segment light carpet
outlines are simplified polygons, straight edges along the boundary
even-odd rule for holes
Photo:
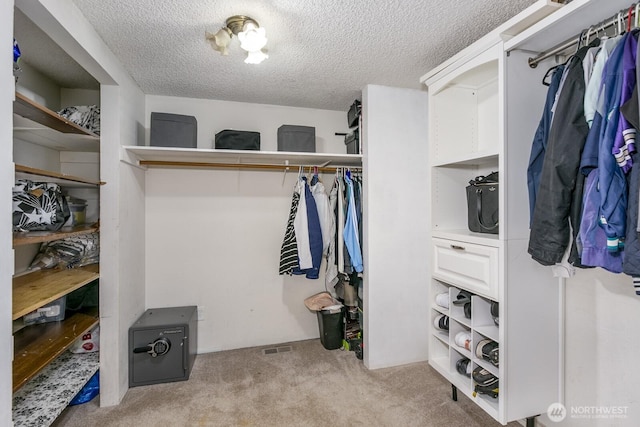
[[[459,392],[457,403],[451,399],[451,385],[425,362],[369,371],[353,352],[324,349],[319,339],[277,345],[291,347],[291,351],[265,355],[263,350],[277,346],[256,347],[198,355],[189,380],[177,382],[130,388],[119,406],[99,408],[99,397],[85,404],[67,408],[55,422],[54,427],[119,426],[381,426],[496,426],[500,425],[468,398]]]

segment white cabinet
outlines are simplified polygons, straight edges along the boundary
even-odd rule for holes
[[[454,385],[455,393],[462,392],[498,421],[502,423],[533,417],[545,412],[550,404],[559,401],[560,371],[559,360],[560,314],[557,280],[527,255],[528,215],[526,172],[532,136],[539,119],[539,109],[532,110],[530,103],[537,105],[545,94],[540,88],[527,99],[508,93],[519,85],[530,87],[533,83],[520,81],[519,75],[526,64],[519,55],[506,55],[505,40],[560,7],[550,2],[538,1],[532,7],[422,78],[429,91],[429,121],[431,225],[430,324],[429,363]],[[499,234],[472,233],[468,229],[467,204],[465,188],[473,178],[499,171]],[[496,398],[489,393],[475,393],[476,382],[456,369],[457,361],[469,358],[470,370],[484,369],[499,379],[499,391]],[[497,342],[499,356],[496,364],[484,359],[478,351],[478,342]],[[462,290],[471,294],[471,310],[465,313],[463,306],[454,304]],[[437,323],[442,315],[448,316],[449,331],[438,328]],[[497,302],[498,319],[495,323],[490,309]],[[442,300],[448,297],[448,308],[443,307]]]
[[[499,265],[498,248],[474,244],[469,242],[448,240],[433,238],[433,261],[432,276],[436,279],[459,286],[474,293],[498,300],[498,269]]]

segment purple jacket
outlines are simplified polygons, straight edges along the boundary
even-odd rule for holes
[[[631,155],[636,151],[635,144],[636,129],[626,120],[625,116],[620,113],[612,152],[618,165],[626,173],[630,172],[632,165],[632,160]],[[620,106],[624,105],[631,97],[636,83],[636,66],[637,44],[636,33],[628,36],[624,41],[622,60],[621,78],[622,80]]]

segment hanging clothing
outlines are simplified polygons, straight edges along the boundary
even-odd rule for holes
[[[353,183],[348,173],[344,178],[347,186],[347,215],[344,233],[344,239],[352,264],[354,270],[359,273],[363,271],[362,256],[360,247],[358,223],[354,195]]]
[[[309,231],[307,213],[307,199],[305,196],[305,191],[306,183],[299,179],[296,185],[296,188],[300,196],[298,207],[294,221],[294,224],[298,254],[298,270],[294,270],[293,274],[301,274],[300,270],[306,270],[313,267],[311,252],[309,244]]]
[[[636,152],[631,154],[633,166],[628,176],[628,195],[627,218],[623,268],[623,272],[633,277],[634,288],[637,295],[640,295],[640,240],[638,234],[640,198],[640,167],[638,161],[640,161],[640,153]],[[638,54],[640,49],[640,43],[638,43],[636,53],[636,83],[630,99],[621,106],[621,113],[634,129],[640,129],[640,109],[638,93],[638,84],[640,80],[637,75],[640,73],[640,55]]]
[[[530,226],[532,221],[536,198],[547,144],[552,115],[551,109],[556,98],[556,96],[564,70],[564,65],[559,65],[553,72],[549,86],[542,116],[535,134],[532,146],[527,173],[527,180],[529,195],[530,217]]]
[[[623,91],[624,56],[630,39],[635,38],[628,32],[612,52],[603,72],[603,91],[599,100],[599,110],[605,112],[600,140],[598,156],[598,190],[600,197],[599,223],[607,236],[607,247],[611,252],[621,249],[623,245],[620,240],[624,240],[626,223],[627,188],[625,173],[617,166],[616,159],[612,155],[614,144],[619,127],[620,108]]]
[[[627,121],[623,114],[619,114],[617,129],[614,140],[612,153],[618,165],[624,173],[628,173],[631,169],[632,165],[632,160],[631,155],[636,151],[635,142],[636,129]],[[638,43],[637,40],[637,31],[628,35],[623,49],[622,62],[622,73],[620,77],[622,87],[621,89],[620,106],[624,105],[630,99],[635,88],[636,80],[636,56]]]
[[[291,274],[294,268],[298,267],[298,255],[296,237],[295,232],[294,221],[297,211],[300,198],[300,194],[294,190],[292,200],[290,211],[286,227],[284,239],[281,246],[279,272],[280,275],[287,274]]]
[[[345,259],[344,240],[344,196],[344,188],[342,179],[339,175],[336,177],[337,191],[337,222],[338,226],[337,241],[337,250],[338,256],[337,267],[339,273],[345,273],[344,264]]]
[[[312,266],[306,269],[301,267],[293,270],[293,274],[305,274],[307,279],[317,279],[319,276],[319,270],[322,259],[322,233],[316,205],[315,201],[305,177],[302,177],[304,195],[300,197],[305,199],[307,223],[308,229],[308,244],[311,255]]]
[[[333,224],[333,228],[335,231],[335,225],[332,213],[329,203],[329,197],[322,182],[321,183],[317,175],[314,175],[311,182],[311,190],[316,206],[320,224],[322,235],[323,249],[322,254],[326,255],[330,244],[332,233],[331,229]]]
[[[615,164],[615,160],[609,150],[603,149],[603,145],[608,126],[610,132],[615,131],[614,123],[610,119],[616,104],[616,99],[620,100],[620,91],[615,89],[615,69],[621,65],[622,36],[605,44],[602,54],[607,60],[601,70],[599,94],[595,106],[593,119],[582,156],[580,169],[582,175],[587,174],[588,185],[585,189],[583,200],[583,211],[580,228],[580,236],[582,263],[587,266],[600,267],[612,272],[618,273],[622,271],[623,255],[618,252],[619,243],[617,239],[608,240],[605,230],[601,223],[601,202],[604,196],[604,188],[600,186],[601,166],[612,172],[615,169],[619,169]],[[606,48],[612,48],[611,52],[607,54]],[[599,77],[594,74],[592,78]]]
[[[579,219],[574,217],[579,214],[581,208],[571,209],[576,203],[580,206],[582,199],[583,176],[578,177],[578,169],[583,148],[589,128],[584,117],[584,100],[585,86],[582,60],[589,47],[582,47],[568,62],[565,81],[559,94],[549,135],[531,226],[528,251],[535,260],[544,265],[551,265],[560,262],[568,244],[571,224],[575,240],[578,231]],[[570,262],[580,263],[570,257]]]
[[[619,273],[622,271],[623,257],[622,252],[613,252],[607,250],[607,238],[603,229],[598,225],[599,211],[599,197],[591,197],[592,194],[598,194],[598,170],[593,168],[586,179],[584,196],[584,203],[582,217],[582,222],[579,233],[579,240],[581,243],[581,260],[584,265],[588,266],[601,267],[613,273]]]
[[[594,64],[590,79],[585,91],[584,107],[585,113],[585,118],[590,128],[595,116],[598,98],[600,93],[603,70],[610,54],[623,36],[617,36],[615,37],[602,40],[601,47],[597,55],[595,64]],[[583,174],[588,175],[588,170],[585,174],[583,171]]]
[[[330,237],[329,246],[326,255],[325,285],[326,289],[330,289],[338,283],[338,270],[336,262],[336,240],[337,230],[335,217],[337,206],[338,191],[336,178],[333,182],[329,197],[329,210],[332,219],[330,225]]]

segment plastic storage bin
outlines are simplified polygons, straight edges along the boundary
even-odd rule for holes
[[[331,310],[322,310],[317,312],[320,336],[321,343],[325,349],[332,350],[341,348],[344,334],[344,315],[345,307],[344,306],[335,311]]]
[[[84,224],[86,221],[86,214],[87,204],[86,200],[69,196],[66,196],[67,201],[71,214],[67,222],[63,225],[68,226],[75,226]]]
[[[64,296],[23,316],[23,321],[24,325],[28,325],[59,321],[66,319],[65,318],[66,300],[66,296]]]

